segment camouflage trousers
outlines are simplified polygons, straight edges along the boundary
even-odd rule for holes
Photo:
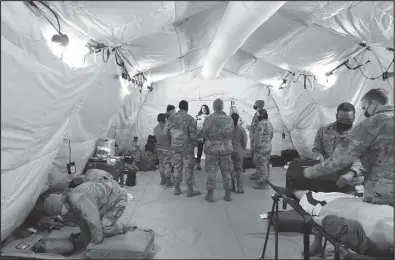
[[[232,162],[231,155],[215,156],[217,155],[206,155],[205,169],[207,173],[207,179],[206,186],[207,190],[214,190],[216,187],[216,174],[219,166],[221,172],[223,183],[223,187],[226,191],[232,188],[230,176],[231,176],[232,166]]]
[[[169,150],[161,149],[157,149],[157,151],[159,162],[159,166],[161,178],[167,178],[171,177],[172,166],[171,163],[171,153]]]
[[[176,185],[182,182],[182,178],[184,174],[186,178],[186,183],[189,187],[194,185],[194,167],[196,162],[195,159],[194,155],[193,150],[191,152],[183,151],[172,151],[170,157],[171,155],[171,163],[174,172],[172,182]]]
[[[263,148],[257,148],[259,149],[255,149],[254,153],[255,159],[255,166],[257,174],[259,177],[259,181],[263,182],[268,180],[270,175],[270,166],[269,168],[270,160],[271,150]]]
[[[251,157],[254,167],[255,165],[255,155],[254,157],[255,152],[254,141],[253,139],[250,139],[250,145],[251,153]]]
[[[127,200],[122,200],[112,207],[106,212],[102,218],[101,222],[103,229],[103,234],[107,236],[112,236],[121,234],[125,227],[122,223],[118,223],[118,220],[124,212],[127,205]]]
[[[242,174],[243,170],[242,167],[244,159],[244,157],[243,153],[237,152],[233,152],[231,157],[233,164],[233,168],[231,174],[232,178],[235,182],[240,183],[240,181]]]

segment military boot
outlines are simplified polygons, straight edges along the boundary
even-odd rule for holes
[[[165,185],[166,183],[166,179],[164,175],[161,175],[161,180],[160,185]]]
[[[259,189],[257,190],[267,189],[268,187],[268,183],[265,181],[257,181],[253,183],[253,189]]]
[[[168,187],[172,187],[173,185],[173,184],[170,177],[166,179],[166,183],[165,186]]]
[[[201,170],[201,166],[200,162],[197,162],[196,167],[197,170]]]
[[[225,201],[232,201],[231,194],[231,190],[230,189],[225,191],[225,196],[223,197]]]
[[[241,181],[240,175],[237,182],[237,193],[243,194],[244,193],[243,184],[242,179]]]
[[[180,183],[176,184],[175,183],[174,194],[175,195],[180,195],[182,193],[180,187]]]
[[[213,194],[213,190],[208,190],[208,191],[205,197],[205,200],[209,202],[214,202]]]
[[[232,178],[231,182],[232,180],[232,187],[231,191],[236,193],[236,187],[234,178]]]
[[[194,186],[190,185],[188,187],[187,197],[193,197],[201,194],[201,192],[199,191],[195,191],[194,192],[193,187]]]
[[[256,180],[254,181],[259,180],[260,177],[259,176],[256,172],[255,174],[251,175],[249,179],[252,180]]]

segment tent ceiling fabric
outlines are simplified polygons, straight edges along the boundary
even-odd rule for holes
[[[206,63],[217,60],[214,42],[221,27],[239,22],[230,18],[228,23],[222,24],[227,9],[237,2],[140,1],[59,1],[47,2],[60,17],[61,31],[70,37],[68,48],[56,51],[50,40],[55,31],[43,17],[22,2],[1,1],[2,42],[1,48],[2,62],[7,66],[2,66],[2,109],[1,236],[3,240],[24,220],[40,193],[50,185],[70,179],[65,168],[69,160],[76,162],[77,174],[81,173],[87,160],[95,149],[96,140],[101,137],[115,138],[125,148],[129,146],[133,136],[137,135],[142,146],[156,123],[156,114],[163,112],[167,104],[177,105],[182,98],[190,102],[190,114],[195,115],[203,103],[211,106],[213,100],[219,97],[225,100],[225,111],[229,111],[230,101],[235,101],[244,123],[249,124],[253,115],[252,105],[256,99],[263,99],[274,127],[273,154],[279,154],[282,149],[295,148],[302,156],[309,157],[315,133],[320,126],[334,121],[336,107],[342,102],[349,101],[357,107],[357,121],[364,119],[360,112],[360,97],[372,87],[382,87],[393,93],[393,81],[367,80],[361,73],[368,77],[379,77],[393,61],[393,53],[385,49],[394,45],[394,2],[348,1],[337,2],[333,1],[287,2],[258,23],[245,23],[246,27],[229,39],[233,45],[223,50],[219,65],[209,73],[220,76],[215,80],[201,80],[200,75]],[[130,75],[143,71],[154,84],[152,93],[145,89],[141,92],[115,77],[122,72],[113,55],[105,62],[101,55],[89,55],[84,60],[84,44],[91,39],[117,49]],[[356,57],[349,62],[351,67],[371,61],[357,70],[349,70],[342,65],[329,79],[324,74],[351,57]],[[275,5],[269,2],[245,2],[246,14],[253,11],[254,5]],[[363,41],[370,46],[369,50],[358,45]],[[50,12],[41,5],[42,11],[52,17]],[[302,74],[316,76],[305,79]]]

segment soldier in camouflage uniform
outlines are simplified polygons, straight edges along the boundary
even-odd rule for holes
[[[204,123],[201,136],[206,140],[204,151],[206,155],[205,169],[207,173],[207,181],[206,185],[208,192],[205,198],[208,202],[213,202],[213,191],[216,185],[216,174],[219,165],[222,174],[223,186],[225,190],[225,194],[224,199],[227,201],[231,201],[231,181],[230,177],[232,166],[231,155],[233,151],[232,142],[232,135],[234,127],[232,118],[226,115],[223,111],[223,101],[220,99],[216,99],[213,103],[214,113],[207,118]]]
[[[360,157],[365,170],[364,187],[364,201],[369,203],[378,204],[384,204],[394,206],[394,193],[393,189],[394,167],[393,159],[394,151],[394,120],[394,106],[390,104],[390,96],[384,89],[372,89],[363,96],[362,101],[362,108],[365,112],[366,119],[352,129],[346,138],[338,144],[331,156],[320,163],[303,171],[306,178],[314,178],[332,173],[333,171],[337,171],[351,164]]]
[[[265,102],[262,100],[257,100],[254,105],[253,108],[257,111],[254,115],[250,126],[249,128],[250,136],[250,146],[252,155],[252,159],[255,166],[256,162],[255,161],[254,151],[255,151],[254,147],[255,143],[254,138],[256,130],[257,125],[259,121],[258,118],[258,111],[259,109],[263,109],[264,107]],[[256,179],[258,175],[258,173],[257,172],[250,176],[251,181],[252,180]]]
[[[313,152],[314,159],[321,161],[330,157],[337,145],[339,143],[348,135],[352,128],[355,117],[355,107],[351,104],[346,102],[339,105],[337,109],[336,122],[330,124],[326,126],[321,127],[317,132],[314,143]],[[336,180],[340,189],[348,184],[357,185],[363,183],[363,167],[361,161],[358,159],[354,162],[340,171],[344,173],[339,179],[339,175],[333,176],[335,182]],[[353,178],[355,174],[356,178]]]
[[[313,155],[314,159],[321,161],[330,157],[338,144],[348,135],[352,128],[355,117],[355,107],[351,104],[346,102],[339,105],[337,109],[336,122],[330,124],[322,127],[318,130],[315,139],[313,149]],[[363,183],[363,166],[359,159],[347,166],[339,172],[334,172],[328,180],[336,182],[338,187],[343,189],[344,192],[354,191],[353,187]],[[317,231],[314,240],[310,247],[310,256],[316,255],[322,252],[323,248],[322,237]]]
[[[188,109],[188,101],[182,100],[179,105],[179,111],[169,117],[163,131],[164,135],[171,137],[171,163],[174,169],[173,182],[175,186],[174,193],[176,196],[181,194],[180,184],[182,180],[182,176],[185,175],[187,179],[186,183],[188,187],[187,197],[191,197],[202,194],[198,191],[193,191],[194,180],[193,171],[195,163],[194,153],[194,149],[197,145],[197,122],[192,116],[187,113]]]
[[[234,130],[232,134],[232,144],[233,148],[232,159],[233,163],[232,178],[232,190],[237,193],[244,193],[243,187],[242,176],[243,169],[242,167],[248,138],[246,132],[243,126],[239,125],[239,115],[234,112],[231,116],[234,122]]]
[[[166,114],[158,114],[158,125],[153,129],[156,140],[156,151],[158,155],[160,171],[161,179],[160,185],[165,185],[165,183],[168,188],[172,186],[171,177],[171,173],[170,150],[170,137],[162,133],[164,129],[166,120]]]
[[[272,147],[273,129],[271,122],[268,121],[268,115],[266,109],[258,109],[258,123],[256,127],[254,139],[254,149],[255,161],[258,178],[253,184],[253,189],[265,189],[267,186],[267,182],[270,175],[270,168],[269,166]]]

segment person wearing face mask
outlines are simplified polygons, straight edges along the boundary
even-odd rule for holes
[[[313,155],[315,160],[321,161],[330,157],[338,144],[340,142],[345,138],[352,129],[355,118],[355,108],[352,104],[345,102],[339,105],[337,109],[336,120],[335,122],[322,127],[318,130],[315,139],[313,149]],[[338,188],[342,188],[348,185],[352,186],[363,183],[363,167],[358,157],[353,163],[342,170],[343,174],[336,180]]]
[[[355,117],[355,108],[351,103],[345,102],[338,105],[336,116],[336,121],[320,128],[316,133],[313,149],[313,158],[318,161],[322,161],[330,157],[338,144],[348,135],[352,128]],[[363,167],[360,160],[356,159],[353,163],[338,171],[332,171],[331,178],[328,178],[325,182],[326,187],[329,187],[329,182],[333,183],[333,191],[352,192],[354,191],[353,186],[358,185],[363,183]],[[322,236],[317,233],[309,251],[311,256],[321,253],[323,249]],[[335,190],[336,186],[340,190]]]
[[[258,109],[258,122],[255,133],[254,140],[254,146],[255,164],[256,170],[258,175],[253,184],[253,189],[266,189],[268,184],[267,182],[269,178],[270,174],[270,168],[269,166],[272,147],[272,143],[271,142],[274,134],[272,125],[270,121],[268,121],[268,112],[264,109]]]
[[[377,88],[369,91],[364,95],[361,101],[366,119],[352,129],[348,134],[336,147],[332,154],[320,163],[311,167],[304,169],[304,176],[308,179],[312,179],[327,175],[340,170],[351,164],[360,158],[365,169],[363,186],[364,190],[363,201],[368,203],[384,205],[394,206],[394,193],[393,189],[394,167],[394,133],[394,106],[390,104],[390,96],[388,92],[383,89]]]
[[[257,100],[252,108],[256,111],[253,117],[250,127],[246,127],[249,128],[250,136],[250,146],[253,163],[255,166],[254,145],[255,143],[254,138],[256,129],[259,122],[258,117],[258,110],[264,108],[265,102],[262,100]],[[257,172],[253,174],[250,177],[251,180],[257,180],[258,178],[259,177]]]

